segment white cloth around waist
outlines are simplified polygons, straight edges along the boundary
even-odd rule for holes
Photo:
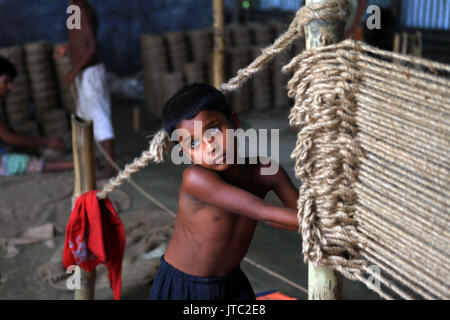
[[[111,118],[111,101],[110,94],[106,79],[106,70],[104,65],[101,63],[96,65],[90,66],[79,73],[75,79],[75,83],[77,91],[78,99],[77,115],[85,119],[93,121],[94,136],[97,141],[103,141],[115,138]]]

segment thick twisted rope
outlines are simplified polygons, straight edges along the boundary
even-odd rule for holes
[[[319,265],[330,266],[352,279],[361,281],[385,298],[390,299],[391,295],[386,294],[386,288],[406,299],[414,299],[414,294],[430,299],[450,297],[450,251],[450,238],[448,209],[450,205],[449,175],[450,127],[450,82],[448,77],[439,77],[437,72],[450,74],[450,66],[424,59],[405,56],[383,51],[364,44],[348,40],[335,45],[318,48],[298,55],[282,71],[294,73],[288,84],[288,95],[296,100],[289,116],[291,126],[299,129],[297,145],[291,156],[296,158],[296,174],[302,181],[298,206],[303,238],[303,252],[305,259]],[[385,291],[373,284],[367,277],[377,278],[385,287]],[[412,64],[415,68],[389,62],[389,58]],[[385,274],[377,274],[370,268],[371,264],[379,267]]]
[[[355,280],[360,278],[365,261],[359,254],[359,241],[354,217],[357,198],[354,188],[359,172],[359,159],[364,154],[355,138],[357,131],[355,117],[357,108],[355,96],[358,88],[355,84],[361,80],[355,66],[359,55],[338,49],[335,62],[331,63],[315,52],[310,51],[285,67],[285,71],[294,71],[294,75],[288,84],[288,95],[296,100],[289,117],[291,125],[301,128],[297,137],[297,145],[290,157],[296,158],[295,170],[297,175],[302,181],[298,203],[298,219],[302,229],[303,251],[304,259],[318,265],[333,267],[349,278]],[[343,70],[336,70],[335,64],[340,65]]]
[[[125,166],[124,170],[120,171],[117,176],[111,179],[106,183],[101,191],[97,193],[97,198],[102,199],[106,198],[108,195],[110,193],[130,178],[132,174],[147,166],[151,161],[158,163],[163,161],[163,156],[165,152],[166,152],[170,145],[170,140],[168,135],[165,130],[161,130],[156,133],[150,143],[149,149],[143,152],[141,156],[137,158],[135,158],[133,162]]]

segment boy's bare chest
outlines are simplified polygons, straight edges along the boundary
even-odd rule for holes
[[[194,222],[197,221],[205,226],[205,222],[210,223],[209,227],[218,226],[223,230],[240,225],[246,225],[248,221],[253,221],[253,220],[235,214],[219,208],[204,201],[194,198],[188,194],[182,189],[179,196],[179,209],[188,219]],[[268,191],[266,186],[260,181],[243,177],[243,179],[238,181],[226,181],[234,186],[253,194],[263,200]],[[217,191],[215,190],[211,190],[211,195]],[[229,199],[229,201],[233,201],[233,199]]]

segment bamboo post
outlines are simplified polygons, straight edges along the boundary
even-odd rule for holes
[[[406,55],[407,53],[408,55],[408,33],[404,32],[402,32],[402,44],[401,53]]]
[[[74,163],[74,172],[75,178],[72,208],[74,205],[75,199],[85,192],[95,190],[96,188],[95,164],[94,153],[93,128],[93,122],[82,119],[74,115],[71,116],[72,132],[73,155]],[[80,268],[81,284],[81,288],[75,290],[75,300],[93,300],[95,291],[95,282],[96,274],[95,270],[91,272],[86,272],[84,269]]]
[[[342,276],[336,271],[330,268],[324,267],[316,267],[310,262],[308,265],[308,300],[337,300],[342,299]],[[345,21],[327,22],[318,20],[314,20],[305,26],[305,36],[306,48],[307,50],[313,48],[323,46],[323,45],[319,40],[319,36],[324,36],[329,43],[325,44],[332,44],[343,40],[344,35]],[[329,2],[329,0],[306,0],[305,5],[310,5],[316,3],[320,3]]]
[[[420,31],[416,31],[415,37],[414,38],[413,51],[413,55],[417,57],[422,57],[423,53],[423,49],[422,34]]]
[[[214,21],[213,25],[214,35],[214,42],[213,65],[213,83],[215,87],[219,89],[221,85],[225,79],[225,32],[224,9],[224,0],[213,0],[213,17]]]
[[[395,33],[394,37],[393,52],[398,53],[400,53],[400,43],[401,37],[399,33]]]

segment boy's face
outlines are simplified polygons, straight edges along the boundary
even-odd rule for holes
[[[210,110],[201,110],[194,118],[187,120],[182,120],[177,128],[183,130],[180,132],[186,132],[178,140],[183,149],[183,153],[194,163],[206,168],[216,171],[223,171],[230,167],[232,163],[227,163],[226,158],[227,150],[232,151],[236,155],[236,146],[234,139],[227,139],[226,134],[226,129],[235,129],[240,128],[239,120],[236,115],[232,113],[230,122],[224,114],[218,111]]]
[[[0,75],[0,97],[5,98],[8,96],[11,91],[13,87],[13,80],[11,76],[7,74],[4,74]]]

